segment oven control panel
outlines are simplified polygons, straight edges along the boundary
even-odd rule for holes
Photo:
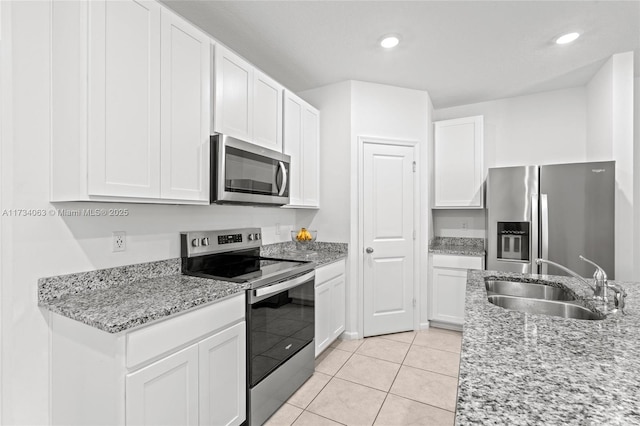
[[[262,238],[261,232],[261,228],[247,228],[243,229],[224,230],[210,231],[198,231],[181,233],[181,257],[188,257],[209,254],[260,247]]]
[[[218,244],[221,245],[225,244],[242,243],[243,239],[243,234],[229,234],[227,235],[219,235],[218,238]]]

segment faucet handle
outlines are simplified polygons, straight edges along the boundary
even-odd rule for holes
[[[584,261],[591,264],[597,268],[593,275],[595,287],[594,298],[598,299],[602,299],[606,304],[607,300],[607,275],[603,268],[602,268],[594,262],[581,255],[580,254],[579,258]]]
[[[622,287],[615,285],[608,286],[614,291],[614,307],[618,310],[623,314],[625,314],[624,310],[625,306],[625,299],[627,295],[626,291]]]
[[[607,275],[604,269],[594,262],[588,259],[581,255],[579,255],[579,258],[584,261],[591,264],[597,268],[595,272],[594,273],[594,279],[599,280],[605,281],[605,283],[607,279]]]

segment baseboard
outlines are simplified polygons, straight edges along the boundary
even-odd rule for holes
[[[446,329],[450,330],[459,331],[463,331],[463,326],[461,325],[442,322],[434,321],[430,321],[429,327]]]
[[[352,332],[344,331],[339,337],[339,339],[348,340],[356,340],[361,339],[361,338],[357,332]]]

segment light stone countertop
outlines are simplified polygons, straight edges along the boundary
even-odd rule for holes
[[[480,238],[469,238],[447,237],[436,237],[429,243],[429,253],[442,254],[447,254],[469,256],[485,256],[484,239]]]
[[[529,425],[640,425],[640,283],[618,282],[628,293],[626,315],[612,315],[604,320],[579,320],[509,311],[489,303],[484,283],[485,277],[508,278],[520,281],[553,283],[568,288],[584,300],[583,305],[595,308],[585,285],[570,277],[508,273],[492,271],[468,271],[456,417],[456,425],[481,424]]]
[[[181,274],[181,258],[166,260],[38,279],[38,303],[40,307],[110,333],[117,333],[241,293],[249,288],[249,284],[195,277]],[[344,258],[347,254],[347,244],[323,243],[316,242],[311,248],[316,254],[287,251],[295,249],[294,243],[282,243],[263,246],[261,255],[276,258],[311,261],[320,266]]]

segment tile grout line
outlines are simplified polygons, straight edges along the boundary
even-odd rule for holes
[[[343,425],[343,423],[337,421],[321,415],[307,409],[326,387],[336,376],[335,376],[344,366],[351,358],[355,352],[351,352],[349,356],[341,366],[335,373],[331,375],[320,372],[323,374],[330,376],[330,378],[320,390],[312,399],[306,406],[303,410],[313,414],[330,420]],[[328,349],[330,348],[334,350],[341,350],[336,348],[331,348],[331,345]],[[349,353],[349,351],[341,351]],[[314,368],[314,374],[315,372],[315,366]]]
[[[302,411],[294,420],[291,425],[296,422],[305,411],[311,414],[324,418],[342,425],[343,423],[308,410],[311,405],[334,378],[381,392],[386,393],[382,402],[372,423],[375,424],[384,405],[388,398],[389,394],[444,411],[455,414],[455,410],[453,411],[434,405],[393,393],[391,391],[402,367],[405,366],[451,378],[459,378],[459,364],[458,367],[458,376],[453,376],[417,367],[410,366],[405,364],[408,354],[414,346],[424,348],[450,353],[456,353],[461,357],[461,351],[451,351],[426,345],[419,345],[414,343],[419,332],[415,332],[407,350],[403,357],[401,364],[395,362],[360,353],[358,355],[368,358],[388,362],[392,364],[400,365],[392,381],[388,391],[385,391],[347,379],[341,377],[337,377],[337,375],[364,344],[364,338],[362,343],[352,351],[342,349],[332,346],[328,346],[332,351],[336,350],[350,354],[337,370],[332,375],[321,371],[317,372],[330,377],[328,381],[324,384]],[[388,341],[392,341],[398,343],[409,343],[397,340],[385,338],[384,336],[376,336]],[[300,408],[292,404],[289,404],[295,407]],[[441,333],[445,335],[450,333]],[[456,402],[457,400],[457,391],[456,393]],[[316,372],[314,365],[314,373]]]

